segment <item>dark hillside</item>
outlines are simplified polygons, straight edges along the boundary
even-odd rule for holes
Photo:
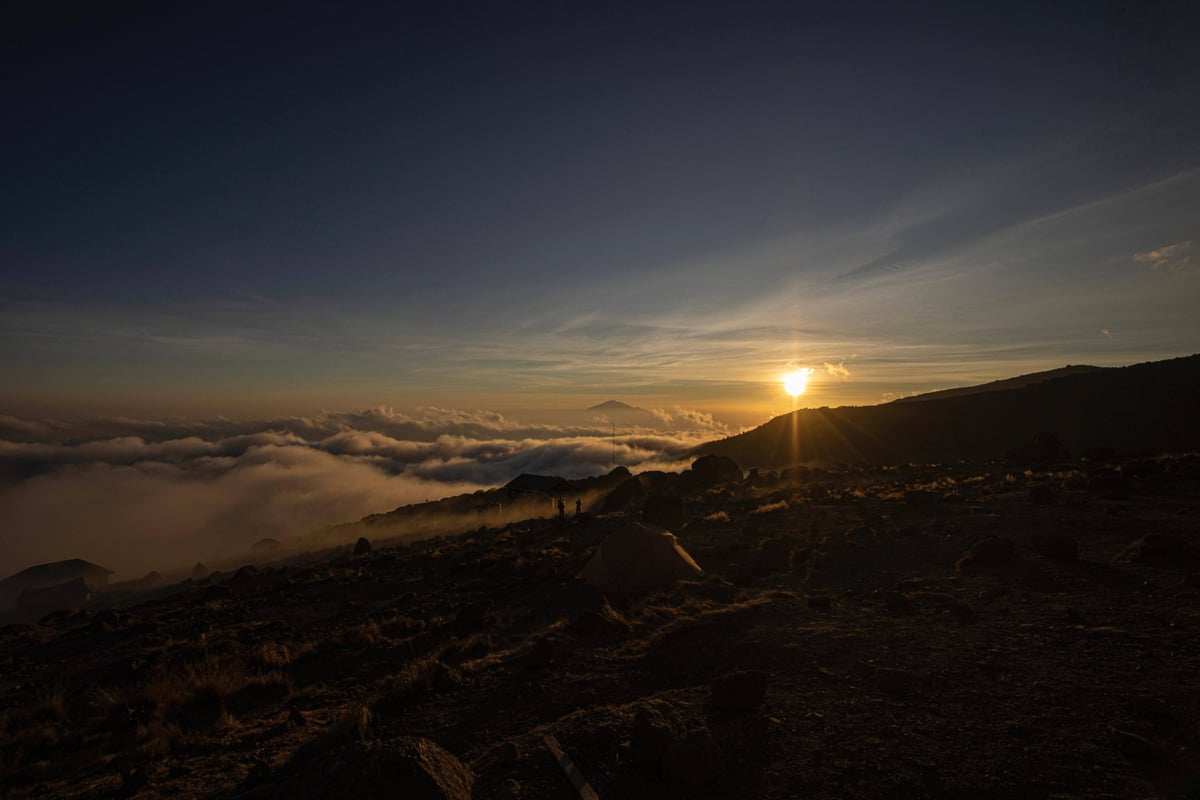
[[[778,417],[752,431],[702,446],[698,452],[729,456],[745,467],[773,467],[806,462],[865,462],[882,463],[934,462],[1001,457],[1045,431],[1054,434],[1074,456],[1096,447],[1109,447],[1129,453],[1182,451],[1200,448],[1200,415],[1196,412],[1200,389],[1200,355],[1164,361],[1072,374],[1007,390],[986,391],[918,402],[890,403],[877,406],[809,409]]]

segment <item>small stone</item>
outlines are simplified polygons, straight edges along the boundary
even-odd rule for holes
[[[513,779],[508,779],[503,782],[497,795],[500,800],[516,800],[522,796],[522,788],[520,783]]]
[[[510,741],[506,741],[501,743],[492,749],[491,754],[497,763],[504,765],[513,765],[520,759],[520,751],[518,745],[514,742]]]
[[[883,599],[884,606],[890,611],[904,614],[911,613],[914,609],[914,603],[904,594],[897,591],[892,591],[884,594]]]
[[[716,710],[749,710],[761,704],[765,696],[767,681],[766,673],[759,671],[742,671],[728,674],[719,678],[712,684],[711,693],[712,707]]]
[[[1026,545],[1032,550],[1052,560],[1069,561],[1078,559],[1078,544],[1075,538],[1065,534],[1050,532],[1030,533],[1026,538]]]
[[[807,608],[815,610],[832,610],[832,600],[828,595],[820,594],[809,595],[806,601]]]
[[[1170,754],[1167,748],[1162,744],[1130,731],[1118,729],[1113,729],[1114,742],[1118,750],[1132,760],[1144,762],[1163,763],[1169,760]]]
[[[288,720],[291,724],[299,726],[305,726],[309,723],[307,717],[298,709],[293,707],[289,712]]]
[[[664,703],[650,702],[639,706],[635,713],[629,749],[630,760],[637,764],[651,764],[659,762],[676,737],[678,726],[678,721],[672,709]]]
[[[670,744],[663,758],[663,773],[666,779],[696,785],[711,783],[721,774],[721,752],[709,729],[700,729],[686,732]]]
[[[892,694],[905,694],[916,684],[916,676],[904,670],[880,667],[875,670],[875,683],[881,691]]]
[[[232,597],[233,593],[229,587],[222,584],[216,584],[204,588],[202,592],[202,596],[205,601],[210,601],[219,600]]]
[[[553,642],[546,638],[539,636],[535,640],[523,658],[523,665],[528,669],[541,669],[551,664],[555,655],[555,647]]]
[[[1014,548],[1012,540],[1005,537],[987,537],[976,542],[970,546],[956,564],[956,568],[960,571],[966,568],[992,565],[1006,562],[1012,557]]]
[[[435,691],[444,692],[451,691],[460,687],[464,682],[461,673],[456,669],[439,661],[432,666],[431,685]]]

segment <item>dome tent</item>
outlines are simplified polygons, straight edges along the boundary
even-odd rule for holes
[[[704,572],[679,544],[675,536],[664,529],[647,523],[631,521],[623,525],[610,534],[597,549],[596,553],[578,577],[597,588],[621,591],[641,591],[669,586],[677,581],[699,578]]]

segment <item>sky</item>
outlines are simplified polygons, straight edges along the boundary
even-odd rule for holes
[[[0,522],[0,573],[44,560],[84,556],[123,574],[228,552],[268,533],[283,537],[411,502],[501,484],[523,470],[575,475],[682,465],[688,448],[796,408],[864,404],[1074,364],[1119,365],[1200,353],[1200,6],[1190,2],[788,3],[164,3],[33,4],[0,20]],[[645,409],[621,425],[584,409],[613,398]],[[809,376],[805,393],[790,398],[781,377],[798,370]]]
[[[800,405],[860,404],[1074,363],[1123,364],[1200,351],[1200,58],[1192,40],[1198,15],[1190,3],[460,3],[231,5],[134,2],[74,13],[67,4],[6,26],[0,63],[5,124],[0,127],[0,410],[30,417],[102,414],[263,416],[386,406],[490,409],[584,408],[604,399],[703,408],[745,425],[791,408],[778,377],[793,367],[816,370]]]

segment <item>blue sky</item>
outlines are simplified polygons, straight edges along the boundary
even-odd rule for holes
[[[776,378],[790,365],[817,370],[802,405],[858,403],[1074,363],[1121,364],[1200,351],[1200,59],[1192,41],[1198,18],[1187,3],[940,4],[388,4],[369,10],[305,3],[270,6],[131,4],[123,12],[48,15],[8,27],[0,68],[5,108],[0,213],[0,410],[22,414],[267,414],[380,405],[488,408],[577,408],[614,396],[647,406],[681,403],[749,422],[791,407]]]

